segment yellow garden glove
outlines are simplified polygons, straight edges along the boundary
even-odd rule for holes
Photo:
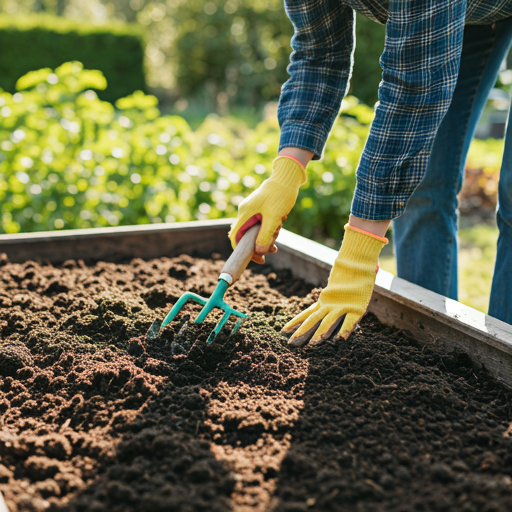
[[[294,205],[297,198],[299,187],[306,182],[306,175],[304,167],[294,158],[286,156],[279,156],[274,160],[272,173],[270,177],[262,183],[259,187],[240,203],[238,210],[238,217],[229,234],[233,250],[246,231],[254,224],[261,222],[258,236],[256,240],[253,260],[260,264],[265,261],[263,255],[277,250],[274,243],[281,226]]]
[[[365,313],[372,294],[375,282],[380,251],[388,241],[385,237],[380,237],[346,224],[345,229],[345,235],[337,258],[331,271],[327,286],[321,293],[317,302],[301,313],[285,325],[283,332],[292,332],[297,329],[288,343],[297,346],[301,346],[311,338],[310,344],[315,344],[329,337],[342,320],[343,324],[336,339],[342,338],[347,339]]]

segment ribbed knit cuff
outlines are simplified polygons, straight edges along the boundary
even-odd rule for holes
[[[345,234],[340,251],[339,255],[350,261],[355,261],[364,264],[376,265],[381,251],[386,244],[382,239],[383,237],[372,236],[371,234],[365,234],[359,230],[353,229],[351,226],[347,225],[345,230]]]
[[[307,178],[305,170],[295,159],[285,156],[278,156],[273,163],[273,170],[271,176],[271,180],[279,183],[287,188],[298,188],[306,182]]]
[[[345,230],[349,229],[355,231],[357,231],[368,236],[375,238],[381,241],[387,246],[388,240],[386,237],[383,237],[357,227],[353,226],[348,223],[344,226]]]

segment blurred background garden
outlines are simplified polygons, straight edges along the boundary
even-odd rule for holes
[[[235,217],[238,203],[267,177],[278,148],[279,132],[276,113],[281,84],[286,80],[292,27],[285,14],[282,0],[166,0],[0,0],[0,157],[0,233],[11,233]],[[308,166],[308,183],[302,188],[295,207],[284,227],[335,248],[339,247],[355,184],[355,170],[371,124],[381,72],[378,61],[384,42],[384,27],[358,16],[355,66],[350,90],[328,142],[323,160]],[[465,185],[460,197],[461,223],[460,301],[486,312],[498,232],[493,220],[512,72],[505,62],[468,157]],[[383,268],[394,272],[394,260],[390,243],[381,261]]]

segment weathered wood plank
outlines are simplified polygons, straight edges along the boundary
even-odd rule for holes
[[[22,262],[30,259],[41,260],[49,260],[53,263],[58,264],[70,259],[118,261],[139,257],[144,258],[178,255],[184,253],[202,255],[209,255],[213,252],[226,254],[230,248],[227,233],[229,222],[222,220],[218,221],[195,222],[102,228],[6,235],[0,235],[0,253],[5,252],[11,262]]]

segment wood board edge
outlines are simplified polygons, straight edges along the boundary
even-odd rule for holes
[[[170,255],[184,253],[200,255],[215,252],[224,253],[230,249],[227,233],[230,223],[230,219],[207,221],[196,221],[184,223],[156,224],[50,232],[43,232],[31,234],[0,235],[0,253],[5,253],[11,262],[18,263],[30,260],[43,261],[47,260],[57,265],[71,259],[118,261],[139,257],[148,259]]]

